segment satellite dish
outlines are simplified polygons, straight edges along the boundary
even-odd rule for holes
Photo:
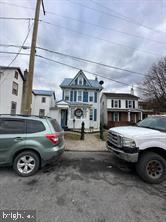
[[[105,84],[104,83],[104,81],[102,80],[98,83],[101,85]]]

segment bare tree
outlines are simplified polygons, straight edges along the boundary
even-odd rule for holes
[[[166,107],[166,57],[161,58],[158,63],[153,64],[151,68],[145,78],[143,84],[145,93],[144,94],[146,97],[152,101],[160,106],[160,108],[165,109]]]

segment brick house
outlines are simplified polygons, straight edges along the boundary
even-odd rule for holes
[[[139,97],[138,97],[133,94],[133,90],[132,88],[131,94],[123,93],[114,93],[104,92],[101,97],[100,103],[101,109],[101,122],[108,128],[112,127],[117,126],[129,125],[137,122],[142,119],[142,111],[138,106],[138,101]]]

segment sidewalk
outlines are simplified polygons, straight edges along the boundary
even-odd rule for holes
[[[100,140],[95,137],[95,134],[85,134],[85,139],[83,140],[67,140],[67,139],[65,140],[66,146],[65,150],[72,151],[106,151],[106,142]]]

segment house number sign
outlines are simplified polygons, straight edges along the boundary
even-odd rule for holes
[[[84,114],[83,113],[82,109],[78,109],[80,108],[76,109],[74,112],[74,114],[76,117],[80,117]]]

